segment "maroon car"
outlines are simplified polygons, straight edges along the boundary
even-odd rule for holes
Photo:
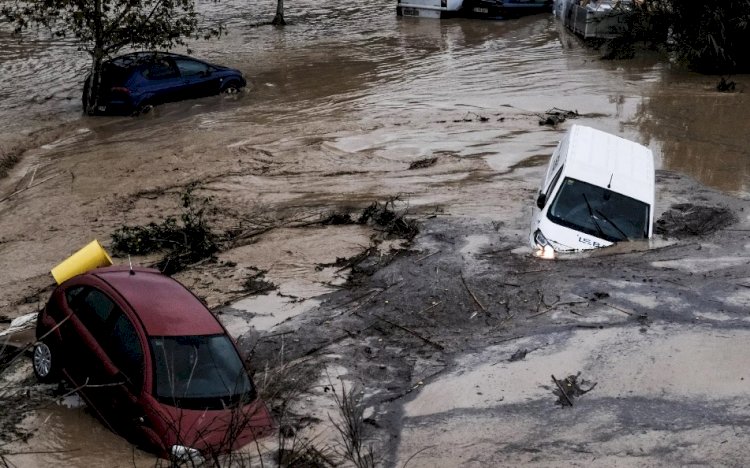
[[[268,433],[273,423],[265,404],[259,399],[234,343],[221,324],[199,299],[178,282],[152,269],[109,267],[91,271],[68,280],[56,288],[44,310],[39,315],[36,332],[38,342],[33,352],[33,368],[38,380],[50,382],[63,378],[73,386],[108,427],[137,444],[167,457],[196,459],[232,450]]]

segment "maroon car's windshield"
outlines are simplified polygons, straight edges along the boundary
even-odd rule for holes
[[[247,403],[254,398],[254,390],[237,352],[227,335],[210,335],[203,336],[151,337],[150,342],[154,359],[154,392],[157,399],[165,404],[188,409],[220,409],[235,406],[239,403]]]

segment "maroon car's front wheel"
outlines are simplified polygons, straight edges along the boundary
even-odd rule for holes
[[[40,341],[34,346],[33,355],[33,371],[37,378],[41,382],[52,382],[56,380],[58,375],[57,366],[57,361],[58,357],[54,355],[53,350],[47,343]]]

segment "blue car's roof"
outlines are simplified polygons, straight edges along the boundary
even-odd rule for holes
[[[122,55],[109,60],[108,62],[113,65],[124,68],[130,68],[138,66],[142,64],[150,62],[157,58],[177,58],[197,61],[203,63],[208,63],[188,56],[167,52],[147,51],[135,52]]]

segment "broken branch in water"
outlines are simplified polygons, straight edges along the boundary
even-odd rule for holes
[[[42,184],[60,175],[62,173],[57,173],[42,180],[32,185],[28,185],[27,187],[17,190],[14,192],[1,199],[0,198],[0,202],[6,201],[16,195],[32,188]]]

